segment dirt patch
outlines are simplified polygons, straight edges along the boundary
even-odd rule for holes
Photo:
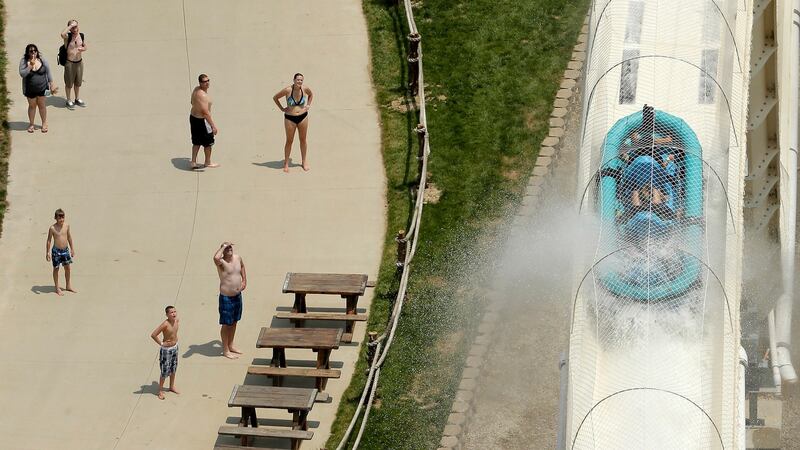
[[[537,119],[533,112],[525,112],[525,125],[527,129],[531,130],[535,130],[539,128],[541,124],[541,121]]]
[[[404,97],[398,97],[390,102],[387,108],[401,113],[405,113],[409,111],[413,111],[416,110],[414,103],[409,104],[408,100]]]
[[[509,180],[514,181],[518,180],[520,175],[519,171],[515,170],[506,170],[502,173],[505,178]]]
[[[429,183],[427,188],[424,190],[423,199],[424,203],[429,204],[437,204],[441,197],[442,192],[435,184]]]

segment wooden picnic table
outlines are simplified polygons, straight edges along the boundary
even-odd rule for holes
[[[292,414],[292,429],[308,431],[307,414],[313,407],[318,390],[316,389],[248,385],[235,385],[228,402],[228,407],[241,407],[242,414],[240,422],[242,426],[258,427],[258,421],[256,413],[257,408],[287,409]]]
[[[306,303],[306,294],[338,295],[346,300],[346,315],[357,315],[357,306],[359,297],[364,295],[368,282],[368,276],[364,274],[301,273],[288,272],[285,279],[282,292],[295,294],[294,302],[291,313],[308,313]],[[347,320],[345,327],[345,334],[352,337],[354,325],[353,320]]]
[[[273,355],[270,366],[286,368],[285,349],[290,348],[310,349],[317,353],[316,369],[330,369],[330,355],[333,349],[337,349],[341,341],[343,330],[336,328],[273,328],[263,327],[257,340],[256,348],[273,348]],[[317,387],[321,392],[326,387],[327,377],[317,377]],[[280,376],[275,378],[276,385],[280,385],[282,380]]]

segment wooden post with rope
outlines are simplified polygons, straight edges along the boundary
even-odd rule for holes
[[[399,230],[396,238],[397,246],[397,254],[396,267],[398,271],[402,271],[405,264],[406,254],[406,246],[407,238],[406,240],[405,230]]]
[[[377,343],[377,332],[371,331],[368,333],[369,341],[367,345],[367,352],[366,357],[368,365],[371,366],[373,362],[375,356]],[[369,370],[367,368],[367,373]]]
[[[409,76],[408,87],[412,96],[417,96],[419,89],[419,77],[420,67],[419,44],[422,37],[417,33],[409,33],[408,38],[410,43],[409,50],[409,54],[407,60],[409,64]]]
[[[414,131],[417,133],[419,142],[418,153],[417,157],[418,163],[418,170],[417,185],[421,182],[422,178],[423,162],[426,150],[425,146],[427,130],[423,124],[418,124]],[[426,186],[419,186],[419,190],[424,190]]]

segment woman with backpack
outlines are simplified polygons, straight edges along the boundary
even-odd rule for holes
[[[29,126],[27,130],[30,134],[34,132],[34,122],[36,110],[38,108],[42,122],[41,132],[48,133],[47,115],[45,99],[46,96],[56,92],[58,88],[54,84],[49,65],[39,52],[38,47],[34,44],[28,44],[25,49],[25,53],[20,61],[19,72],[22,78],[23,92],[28,101],[28,108]]]

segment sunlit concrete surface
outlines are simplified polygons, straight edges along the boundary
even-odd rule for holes
[[[370,80],[366,28],[359,1],[137,1],[70,2],[6,0],[7,79],[13,102],[9,115],[12,143],[8,212],[0,245],[0,405],[0,447],[7,449],[211,449],[219,426],[240,412],[226,405],[233,385],[245,381],[246,368],[256,358],[269,359],[270,351],[254,349],[259,328],[270,325],[277,306],[291,306],[292,297],[280,293],[286,271],[377,273],[384,231],[384,184],[378,117]],[[218,279],[211,257],[223,240],[233,241],[246,264],[249,282],[236,341],[246,354],[235,362],[220,357],[217,305]],[[294,72],[303,72],[316,97],[309,118],[309,173],[295,166],[288,176],[280,170],[284,140],[283,119],[270,97],[289,83]],[[26,134],[27,117],[17,67],[26,43],[36,43],[49,61],[61,93],[49,102],[49,133]],[[190,149],[188,119],[190,94],[200,72],[209,74],[214,117],[220,130],[213,156],[223,167],[199,173],[186,170]],[[55,62],[60,33],[69,18],[78,18],[88,44],[81,96],[89,106],[71,111],[64,108],[63,71]],[[157,348],[148,335],[164,317],[163,307],[176,304],[181,322],[177,385],[183,393],[160,402],[154,393],[159,374]],[[45,261],[46,232],[58,207],[63,208],[72,227],[77,256],[72,270],[75,293],[60,297],[53,294],[50,263]],[[342,378],[327,383],[334,403],[316,405],[309,417],[314,439],[303,446],[317,449],[324,444],[342,393],[355,367],[356,344],[334,351],[331,361],[342,369]],[[342,300],[311,297],[309,306],[345,307]],[[312,352],[289,352],[288,359],[315,360]],[[289,419],[284,410],[259,415]],[[363,337],[364,325],[356,327],[356,342]]]

